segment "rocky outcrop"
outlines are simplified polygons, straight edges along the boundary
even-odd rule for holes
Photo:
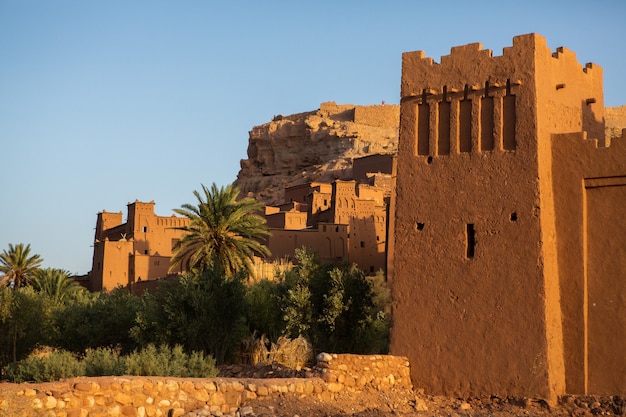
[[[241,161],[241,169],[235,182],[244,195],[253,196],[269,205],[283,202],[283,188],[315,181],[331,182],[336,179],[351,179],[352,159],[373,154],[393,154],[397,152],[399,113],[399,105],[356,106],[352,105],[338,105],[333,102],[322,103],[319,110],[287,116],[275,116],[271,122],[255,127],[250,131],[248,151],[248,159]]]

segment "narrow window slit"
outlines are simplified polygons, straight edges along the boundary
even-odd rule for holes
[[[466,258],[471,260],[474,256],[475,246],[475,235],[474,224],[467,224],[466,227]]]

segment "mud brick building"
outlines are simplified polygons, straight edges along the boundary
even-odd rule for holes
[[[166,277],[171,264],[172,249],[177,240],[182,237],[184,232],[173,228],[186,226],[190,220],[175,216],[157,216],[154,211],[155,202],[142,202],[136,201],[127,205],[127,219],[124,223],[122,212],[111,213],[104,210],[98,213],[95,232],[92,268],[84,285],[91,291],[112,290],[119,286],[132,288],[133,285]]]
[[[579,65],[574,53],[562,47],[552,53],[542,36],[532,34],[514,37],[513,44],[496,57],[476,43],[454,48],[437,63],[420,51],[402,54],[401,110],[396,194],[392,200],[388,273],[392,286],[394,318],[390,352],[409,357],[414,385],[433,393],[466,396],[498,395],[527,396],[553,399],[562,394],[626,395],[626,223],[623,212],[626,205],[626,130],[617,138],[605,140],[602,71],[596,64]]]

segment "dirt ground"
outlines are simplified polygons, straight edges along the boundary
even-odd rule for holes
[[[376,417],[389,416],[429,416],[470,417],[493,416],[498,417],[521,416],[555,417],[566,416],[586,416],[590,417],[599,415],[616,416],[626,415],[626,397],[566,397],[561,399],[557,405],[551,407],[546,402],[522,398],[476,398],[464,400],[454,398],[416,394],[412,392],[380,392],[366,391],[357,395],[340,394],[333,403],[324,403],[312,398],[276,398],[264,400],[256,400],[250,405],[255,416],[303,417],[324,416],[328,417],[341,416]]]
[[[562,417],[626,416],[626,396],[605,397],[587,396],[568,396],[560,398],[558,404],[551,406],[544,401],[525,398],[500,398],[496,397],[461,399],[439,396],[430,396],[418,389],[410,390],[392,389],[384,392],[373,389],[366,389],[358,395],[341,392],[336,394],[336,400],[331,403],[325,402],[306,396],[299,398],[293,395],[263,399],[256,399],[248,405],[249,416],[266,417],[318,417],[353,416],[362,417],[407,416],[484,417],[488,416],[501,417],[522,416],[535,417]],[[219,376],[228,377],[254,378],[275,377],[302,377],[303,373],[275,364],[264,366],[240,366],[221,367]]]
[[[303,417],[324,416],[328,417],[341,416],[375,417],[390,416],[435,416],[458,417],[479,417],[486,416],[503,417],[518,416],[541,417],[582,416],[589,417],[601,415],[612,416],[626,416],[626,397],[600,397],[586,396],[562,398],[557,405],[551,407],[543,401],[521,398],[477,398],[464,400],[439,396],[430,396],[410,391],[391,391],[387,392],[365,391],[362,395],[354,396],[343,393],[332,403],[324,403],[312,398],[292,398],[286,397],[267,400],[256,400],[251,404],[253,415],[260,417]]]

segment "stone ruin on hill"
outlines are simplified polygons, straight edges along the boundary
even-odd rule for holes
[[[322,103],[319,110],[286,116],[275,116],[272,121],[253,128],[250,132],[248,151],[248,159],[241,161],[241,169],[235,183],[242,191],[242,195],[250,195],[269,205],[278,204],[284,202],[284,188],[315,182],[323,182],[330,183],[335,180],[352,180],[352,159],[375,154],[393,154],[397,153],[399,115],[399,105],[379,105],[369,106],[339,105],[333,102]]]

